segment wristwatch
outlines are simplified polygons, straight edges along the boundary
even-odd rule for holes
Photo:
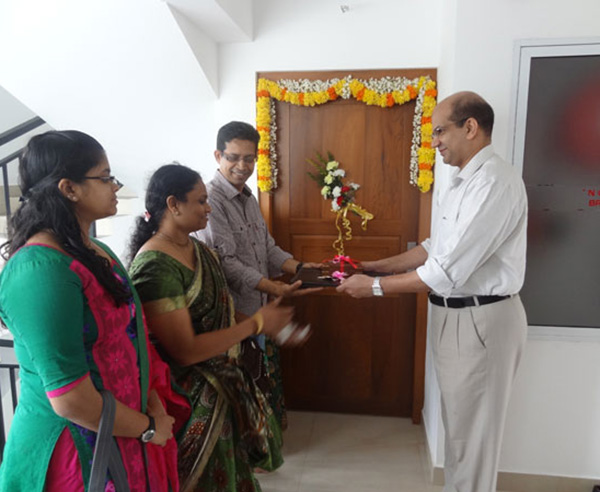
[[[380,284],[380,277],[375,277],[373,281],[372,288],[372,292],[374,296],[383,296],[384,294],[383,290]]]
[[[141,442],[146,443],[150,442],[152,440],[156,433],[155,420],[153,417],[148,415],[149,421],[149,425],[147,429],[141,434],[140,438],[139,438]]]

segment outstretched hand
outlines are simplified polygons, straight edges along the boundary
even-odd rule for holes
[[[373,279],[367,275],[355,274],[348,278],[342,279],[340,284],[336,289],[338,292],[345,293],[355,298],[363,298],[372,297],[372,289]]]
[[[321,262],[307,262],[302,264],[302,268],[322,268],[327,266],[327,263]]]
[[[273,281],[277,286],[278,292],[278,296],[287,297],[295,297],[302,296],[320,291],[323,288],[319,287],[314,288],[300,289],[303,281],[299,280],[292,284],[288,284],[280,281]]]

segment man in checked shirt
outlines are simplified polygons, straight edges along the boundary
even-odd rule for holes
[[[254,171],[260,136],[256,129],[247,123],[234,121],[223,126],[217,134],[217,148],[214,155],[219,167],[212,180],[207,184],[208,198],[212,209],[206,229],[195,232],[196,236],[218,252],[235,305],[237,321],[253,314],[265,304],[269,295],[276,297],[304,295],[319,289],[299,289],[300,281],[291,285],[271,279],[283,273],[295,273],[303,266],[318,266],[318,264],[304,264],[277,246],[268,230],[256,199],[246,182]],[[261,336],[259,342],[267,357],[272,390],[267,396],[283,430],[287,427],[279,360],[279,351],[274,342]]]

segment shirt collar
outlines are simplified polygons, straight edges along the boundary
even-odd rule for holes
[[[455,174],[452,180],[452,184],[455,186],[467,180],[475,174],[485,162],[491,158],[494,154],[493,146],[491,144],[482,148],[479,152],[475,154],[467,164]]]
[[[213,180],[215,180],[219,183],[220,187],[223,191],[228,199],[231,200],[238,196],[247,197],[253,195],[250,189],[246,184],[241,192],[225,178],[219,170],[217,170],[214,176]]]

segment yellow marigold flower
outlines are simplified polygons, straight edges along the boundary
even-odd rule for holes
[[[353,79],[350,83],[350,87],[351,91],[354,96],[362,89],[364,89],[364,85],[362,83],[355,79]]]
[[[420,147],[418,150],[419,161],[422,162],[433,162],[433,161],[435,157],[435,149],[428,148],[424,147]]]
[[[432,138],[432,123],[425,123],[421,125],[421,140],[424,142],[431,142]]]
[[[422,170],[419,174],[417,182],[417,185],[420,191],[424,193],[429,191],[433,182],[433,175],[432,171]]]
[[[258,183],[259,190],[263,192],[267,192],[271,191],[272,187],[272,183],[270,179],[268,180],[259,180]]]
[[[431,116],[436,105],[436,102],[434,98],[430,97],[425,97],[423,101],[423,106],[422,104],[423,111],[423,115],[428,117]]]

